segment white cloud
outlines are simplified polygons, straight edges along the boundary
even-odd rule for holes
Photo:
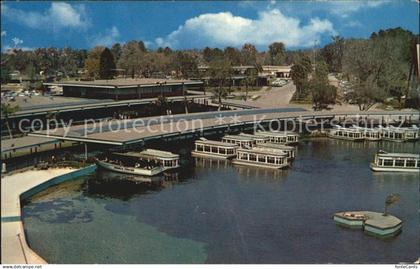
[[[1,37],[8,35],[7,34],[7,32],[5,31],[1,31]]]
[[[281,41],[288,47],[306,47],[311,46],[325,34],[331,35],[336,33],[331,22],[327,20],[322,20],[318,18],[313,18],[309,20],[308,24],[302,26],[299,19],[286,16],[277,9],[258,12],[258,19],[251,19],[233,15],[229,12],[213,13],[204,14],[189,19],[176,30],[171,33],[167,36],[158,38],[155,41],[158,46],[170,46],[174,48],[187,47],[220,46],[240,46],[245,43],[251,43],[257,46],[266,46],[271,43],[277,41]]]
[[[97,46],[101,45],[102,46],[111,46],[116,43],[118,42],[118,37],[119,39],[120,35],[118,28],[115,26],[114,26],[111,28],[106,30],[106,33],[98,35],[93,37],[92,40],[93,45]]]
[[[84,29],[90,25],[89,20],[86,15],[85,9],[83,5],[73,6],[64,2],[52,2],[50,8],[43,12],[25,11],[9,7],[4,4],[2,6],[1,15],[13,22],[21,24],[31,28],[45,30],[55,30],[63,28],[71,28]]]
[[[23,43],[23,40],[16,37],[14,37],[13,39],[12,37],[12,41],[13,43],[15,48],[19,46],[19,45]]]
[[[376,8],[383,5],[390,4],[391,2],[392,1],[381,0],[377,0],[375,1],[338,1],[328,2],[330,11],[331,11],[331,14],[339,16],[343,18],[346,18],[350,16],[354,13],[359,11],[363,9]]]

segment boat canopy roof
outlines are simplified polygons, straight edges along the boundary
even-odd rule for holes
[[[244,137],[253,139],[258,140],[268,140],[268,138],[263,136],[256,135],[243,133],[240,133],[239,136],[243,136]]]
[[[236,151],[241,152],[243,152],[259,154],[275,156],[283,157],[287,157],[289,155],[283,151],[279,149],[272,148],[260,147],[256,146],[258,147],[249,148],[251,149],[240,148]]]
[[[153,149],[146,149],[140,152],[131,152],[119,153],[117,152],[112,154],[123,156],[138,158],[153,159],[178,159],[179,155],[178,154],[174,154],[170,152]]]
[[[298,136],[299,134],[295,132],[291,131],[281,131],[278,130],[274,131],[268,131],[274,133],[279,133],[284,134],[290,136]]]
[[[222,138],[224,139],[228,139],[240,141],[251,141],[252,143],[253,139],[250,137],[248,137],[240,135],[226,135]]]
[[[271,148],[279,149],[284,150],[292,150],[296,149],[294,147],[281,144],[273,143],[262,143],[264,144],[259,144],[258,147]]]
[[[362,133],[362,130],[357,128],[358,129],[354,128],[348,128],[339,126],[335,126],[333,129],[333,130],[346,132],[351,133]]]
[[[197,140],[196,139],[195,144],[205,145],[214,146],[224,147],[233,148],[239,147],[236,144],[223,142],[212,140],[203,140],[199,139],[201,140]]]
[[[259,136],[274,137],[287,137],[287,133],[281,132],[275,132],[263,131],[259,131],[255,134]]]
[[[404,153],[389,153],[381,151],[383,152],[377,152],[378,157],[383,157],[400,158],[413,158],[418,159],[420,158],[420,154]]]

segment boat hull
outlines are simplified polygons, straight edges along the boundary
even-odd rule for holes
[[[168,168],[162,167],[156,167],[152,169],[139,168],[135,168],[118,165],[112,164],[102,161],[97,160],[96,162],[97,166],[106,170],[126,174],[136,175],[147,176],[154,176],[159,174],[167,170],[168,170]]]
[[[234,164],[240,165],[257,167],[275,169],[280,169],[288,167],[289,165],[288,163],[279,165],[277,164],[269,164],[265,163],[253,162],[242,160],[235,159],[231,161]]]
[[[418,172],[416,173],[420,172],[420,170],[419,168],[397,167],[385,167],[379,166],[373,163],[371,163],[370,166],[371,169],[376,172]]]
[[[215,159],[230,159],[236,156],[236,154],[230,155],[224,155],[211,153],[203,152],[193,151],[192,150],[191,155],[195,157],[199,157]]]
[[[343,140],[358,142],[362,142],[366,139],[364,138],[353,138],[338,136],[332,135],[330,134],[326,135],[330,138],[338,139]]]

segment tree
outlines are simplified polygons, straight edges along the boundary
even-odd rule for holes
[[[145,54],[144,49],[137,41],[128,41],[123,47],[121,56],[118,62],[118,66],[121,68],[125,69],[126,73],[132,77],[133,78],[141,73],[142,65],[142,61],[144,57]]]
[[[120,44],[121,43],[117,43],[115,44],[111,47],[111,51],[114,58],[114,62],[117,63],[122,53],[122,48]]]
[[[244,65],[255,65],[256,63],[257,50],[256,50],[255,46],[249,43],[247,43],[243,45],[241,49],[241,63]]]
[[[248,98],[249,86],[250,85],[255,85],[258,78],[258,67],[254,67],[256,68],[247,69],[245,73],[246,76],[244,80],[245,88],[245,100],[246,102]]]
[[[387,216],[388,214],[388,210],[389,206],[390,206],[400,201],[400,195],[398,194],[391,194],[387,196],[385,200],[385,203],[383,216]]]
[[[88,56],[85,62],[85,67],[87,71],[89,77],[94,78],[98,78],[99,76],[100,57],[102,52],[104,49],[103,47],[99,46],[97,46],[90,51]]]
[[[331,72],[336,72],[338,73],[342,71],[342,62],[344,51],[344,38],[343,38],[339,36],[333,36],[332,38],[333,42],[329,44],[328,44],[323,48],[321,50],[321,55],[325,61],[328,65],[330,73]]]
[[[283,58],[285,54],[285,45],[281,42],[275,42],[271,44],[270,43],[268,53],[270,60],[270,64],[273,65],[279,65],[283,62]]]
[[[111,51],[107,48],[105,48],[100,55],[99,70],[99,77],[102,79],[111,79],[114,77],[115,73],[116,66],[114,60],[114,58]]]
[[[294,64],[291,68],[290,75],[296,87],[297,99],[301,99],[303,96],[305,83],[307,82],[308,77],[308,73],[307,68],[303,63],[299,62],[300,63]]]
[[[239,51],[235,48],[231,47],[226,47],[224,50],[224,57],[225,57],[230,61],[232,65],[239,65],[241,62],[241,55]]]
[[[11,104],[5,103],[1,103],[1,113],[4,118],[5,124],[8,131],[9,137],[11,139],[13,138],[9,123],[9,117],[14,114],[20,109],[18,105],[12,106]]]
[[[190,53],[181,51],[179,51],[172,55],[172,65],[173,69],[177,72],[177,76],[184,78],[188,78],[192,77],[197,76],[198,72],[198,67],[197,69],[198,63],[196,57]]]
[[[307,88],[312,97],[313,106],[314,110],[321,110],[326,108],[330,105],[335,104],[337,96],[337,90],[335,86],[329,84],[328,75],[328,67],[326,63],[322,61],[316,64],[318,65],[314,73],[312,78],[306,85]]]
[[[213,81],[214,80],[217,84],[217,86],[213,91],[213,92],[218,100],[218,110],[221,111],[222,99],[226,97],[228,93],[228,89],[224,88],[226,82],[231,76],[232,72],[231,63],[226,59],[221,59],[219,60],[215,60],[210,63],[209,70],[209,75]]]
[[[207,47],[205,48],[204,49],[202,53],[203,57],[203,58],[205,62],[209,63],[218,59],[220,59],[224,57],[224,55],[223,51],[218,48],[214,48],[214,49]]]

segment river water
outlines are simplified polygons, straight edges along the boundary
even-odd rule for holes
[[[98,172],[50,188],[30,198],[23,207],[24,224],[29,245],[50,263],[385,263],[414,262],[419,256],[419,175],[415,173],[374,173],[369,168],[369,164],[378,148],[394,152],[420,153],[420,143],[364,142],[355,142],[325,139],[306,139],[299,144],[296,159],[288,170],[273,171],[265,169],[234,166],[228,162],[188,158],[185,154],[193,143],[185,143],[181,149],[184,165],[182,170],[168,178],[160,185],[150,187],[116,179],[114,173]],[[368,236],[358,230],[350,230],[336,226],[331,217],[336,211],[363,210],[382,211],[385,197],[391,193],[399,193],[402,201],[390,207],[390,213],[404,220],[403,232],[394,238],[383,240]]]

